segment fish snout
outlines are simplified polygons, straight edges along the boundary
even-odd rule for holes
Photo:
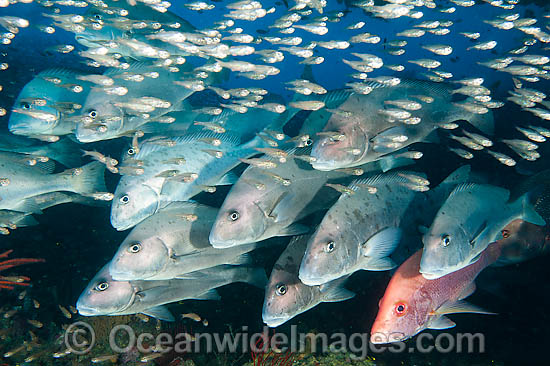
[[[343,132],[332,136],[324,137],[314,142],[311,155],[314,159],[312,165],[314,169],[326,171],[341,168],[356,166],[363,156],[367,147],[366,143],[362,144],[357,143],[353,133],[347,133]]]
[[[320,270],[315,264],[314,258],[307,258],[304,255],[304,259],[300,267],[299,272],[299,278],[302,283],[308,286],[313,286],[320,285],[324,283],[329,282],[325,278],[324,274]]]

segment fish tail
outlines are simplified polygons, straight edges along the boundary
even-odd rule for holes
[[[93,162],[78,168],[82,170],[77,174],[73,173],[70,179],[70,185],[69,190],[76,193],[85,195],[94,193],[107,191],[105,184],[104,177],[105,165],[99,162]],[[66,174],[64,171],[59,174]]]
[[[266,287],[268,279],[264,269],[259,267],[239,267],[236,273],[235,272],[234,282],[240,282],[247,283],[256,287],[263,289]]]
[[[484,133],[490,135],[494,135],[494,116],[492,111],[490,109],[487,113],[481,114],[472,113],[467,111],[462,108],[457,107],[457,110],[451,115],[453,120],[453,121],[462,120],[468,121],[471,125],[475,127]]]
[[[522,196],[513,204],[517,206],[517,211],[515,212],[520,212],[520,216],[523,220],[533,224],[542,226],[546,225],[546,222],[539,214],[535,209],[531,201],[531,197],[534,195],[530,192],[527,192]]]

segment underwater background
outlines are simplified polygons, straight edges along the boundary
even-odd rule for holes
[[[10,258],[42,258],[44,263],[29,264],[2,272],[2,276],[23,275],[30,277],[30,286],[0,289],[0,315],[0,365],[32,364],[41,365],[90,365],[93,358],[112,355],[108,342],[108,330],[117,324],[129,324],[135,329],[153,332],[193,332],[216,333],[235,332],[245,326],[252,332],[262,332],[263,290],[236,283],[219,288],[220,301],[187,300],[167,305],[173,314],[196,313],[208,323],[176,317],[176,322],[166,322],[134,315],[86,317],[71,311],[82,292],[95,275],[113,256],[129,231],[118,231],[110,224],[110,204],[98,201],[93,207],[71,203],[49,208],[35,218],[39,225],[18,228],[0,237],[0,254],[11,249]],[[337,22],[328,23],[328,34],[320,36],[296,29],[304,44],[313,40],[348,39],[360,31],[345,28],[360,21],[367,23],[361,32],[369,32],[382,38],[377,44],[356,43],[343,50],[316,49],[316,54],[324,56],[324,61],[307,70],[299,57],[288,54],[282,62],[274,64],[281,72],[261,80],[250,80],[233,72],[218,85],[223,88],[262,87],[290,102],[295,94],[285,83],[305,75],[328,90],[341,89],[354,80],[349,75],[354,71],[341,60],[353,58],[352,51],[382,56],[385,64],[404,64],[406,71],[376,70],[372,76],[388,75],[412,79],[425,79],[425,69],[405,61],[424,58],[442,59],[444,70],[453,74],[453,80],[482,77],[494,100],[505,101],[515,86],[511,76],[477,63],[506,55],[508,50],[520,47],[529,36],[517,30],[501,30],[485,22],[504,14],[519,13],[521,18],[535,18],[543,30],[549,25],[550,5],[547,1],[521,1],[509,11],[480,0],[473,6],[463,7],[448,1],[433,0],[437,8],[420,7],[424,15],[420,20],[407,17],[384,19],[374,16],[353,1],[327,0],[322,14],[343,13]],[[445,331],[451,333],[483,333],[485,340],[485,351],[470,353],[411,352],[370,354],[365,360],[353,360],[348,353],[309,353],[293,355],[293,365],[544,365],[550,360],[547,350],[548,305],[550,301],[547,257],[539,256],[523,263],[486,268],[476,280],[477,290],[468,300],[498,315],[455,314],[451,316],[456,326]],[[0,72],[0,104],[8,113],[0,118],[2,146],[24,146],[40,142],[11,134],[8,129],[10,112],[22,88],[42,71],[51,68],[70,68],[83,73],[100,73],[105,68],[88,67],[78,53],[87,48],[75,41],[75,35],[58,27],[52,35],[31,26],[19,31],[9,44],[0,45],[0,62],[10,66]],[[357,271],[347,283],[346,288],[356,293],[354,298],[343,302],[323,303],[277,327],[277,332],[288,332],[294,323],[302,333],[368,333],[378,311],[378,304],[392,275],[392,271]],[[503,165],[489,154],[477,153],[467,163],[490,183],[513,191],[527,178],[548,169],[548,144],[541,143],[537,150],[541,157],[534,161],[519,159],[514,167]],[[247,353],[169,353],[147,362],[135,350],[102,361],[106,364],[133,365],[143,364],[170,365],[268,365],[272,360],[261,363]],[[458,147],[445,129],[438,132],[440,143],[418,142],[413,149],[424,153],[412,169],[426,174],[430,182],[440,182],[466,161],[449,150],[448,146]],[[495,124],[493,140],[521,138],[514,126],[544,125],[548,123],[510,101],[493,111]],[[57,6],[62,14],[85,14],[86,8],[75,8],[50,1],[14,2],[0,9],[0,18],[9,15],[27,19],[31,25],[51,23],[51,18],[43,16]],[[79,319],[92,324],[98,340],[89,355],[52,356],[63,349],[64,329]],[[452,20],[451,33],[445,36],[429,35],[418,38],[407,38],[406,53],[400,56],[388,54],[389,42],[404,38],[395,35],[422,20]],[[229,1],[205,1],[215,6],[212,10],[194,11],[185,6],[186,1],[174,0],[168,10],[200,29],[210,28],[227,14]],[[236,21],[243,32],[257,38],[278,33],[271,26],[276,19],[291,11],[294,2],[261,0],[264,9],[275,8],[274,12],[253,21]],[[121,138],[82,144],[76,141],[72,155],[77,157],[72,169],[90,161],[80,150],[95,150],[118,159],[128,147],[131,138]],[[267,276],[291,237],[268,238],[270,244],[252,252],[253,265],[266,268]],[[231,186],[218,186],[215,193],[201,193],[193,200],[220,208]],[[496,40],[498,45],[492,50],[467,50],[474,42],[459,33],[476,31],[482,35],[481,40]],[[421,46],[432,43],[452,45],[454,52],[445,58],[433,57]],[[288,136],[296,136],[309,111],[298,112],[285,126],[284,131]],[[219,102],[215,95],[206,92],[188,97],[196,105],[213,105]],[[120,176],[105,172],[107,191],[115,191]],[[301,223],[314,229],[325,212],[306,217]],[[548,92],[549,81],[542,79],[535,83],[523,83],[542,92]],[[533,54],[548,55],[548,45],[538,41],[533,47]],[[55,51],[53,46],[72,44],[76,50],[65,54]],[[373,7],[399,2],[374,1]],[[439,10],[456,6],[455,13],[444,13]],[[117,7],[131,6],[121,0]],[[321,15],[313,8],[311,18]],[[441,331],[427,330],[435,335]]]

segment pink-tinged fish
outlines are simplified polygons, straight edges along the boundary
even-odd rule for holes
[[[371,331],[371,342],[376,344],[402,341],[411,337],[426,329],[447,329],[456,325],[445,314],[459,313],[470,313],[493,314],[462,300],[475,292],[475,279],[482,270],[493,263],[499,258],[501,250],[500,243],[491,243],[476,262],[464,268],[434,280],[425,279],[419,272],[422,250],[418,251],[403,263],[395,273],[389,283],[385,293],[379,304],[379,310]]]
[[[502,265],[512,264],[522,262],[545,254],[550,251],[550,232],[548,226],[540,226],[518,219],[511,222],[502,229],[502,238],[498,242],[501,246],[501,254],[497,264]]]

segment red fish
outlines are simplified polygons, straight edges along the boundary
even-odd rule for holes
[[[434,280],[425,279],[419,272],[422,249],[415,253],[400,266],[390,281],[384,295],[379,304],[379,310],[371,331],[371,342],[376,344],[402,341],[411,337],[426,329],[447,329],[456,325],[444,315],[454,313],[470,313],[493,314],[463,300],[475,291],[475,279],[482,270],[493,263],[499,258],[501,250],[500,242],[491,243],[476,262],[464,268]]]

